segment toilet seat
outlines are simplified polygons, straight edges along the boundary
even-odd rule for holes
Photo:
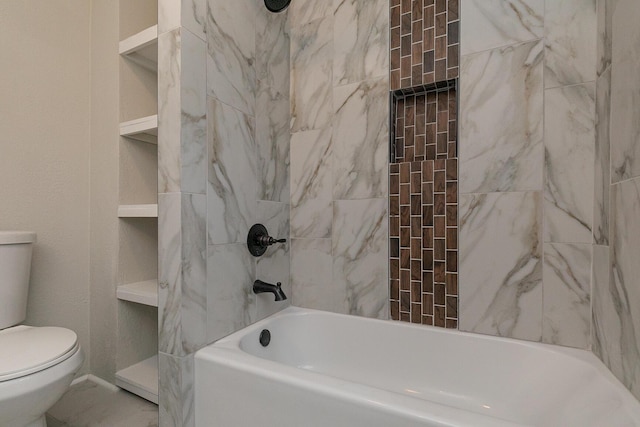
[[[26,376],[43,370],[60,363],[75,354],[79,347],[76,333],[68,329],[57,327],[31,327],[23,325],[0,330],[0,382],[6,381]]]

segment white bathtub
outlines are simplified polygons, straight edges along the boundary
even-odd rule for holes
[[[516,426],[601,427],[640,426],[640,405],[591,353],[582,351],[386,321],[373,320],[291,307],[201,350],[195,355],[195,411],[197,427],[395,427],[416,426],[497,427]],[[271,342],[266,348],[259,343],[259,335],[264,328],[271,332]]]

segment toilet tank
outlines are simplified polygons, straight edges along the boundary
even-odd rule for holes
[[[25,321],[29,284],[32,250],[33,244],[36,240],[36,234],[32,232],[10,231],[0,231],[0,330],[18,324]]]

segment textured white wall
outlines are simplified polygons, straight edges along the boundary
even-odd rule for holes
[[[61,0],[53,2],[33,0],[3,0],[0,4],[0,65],[2,70],[0,80],[0,229],[25,229],[37,232],[38,242],[34,251],[27,323],[34,325],[53,325],[71,328],[78,333],[81,344],[87,353],[89,349],[89,208],[90,134],[90,2],[79,0]]]

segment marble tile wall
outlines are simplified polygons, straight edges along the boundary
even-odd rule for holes
[[[597,94],[603,90],[596,83],[599,61],[596,47],[598,40],[596,0],[572,0],[559,2],[548,0],[461,0],[460,129],[460,329],[469,331],[589,349],[591,341],[591,279],[593,238],[603,239],[607,213],[602,198],[594,197],[604,178],[596,166],[602,163],[601,148],[596,142],[596,116]]]
[[[193,354],[203,346],[285,307],[289,302],[275,304],[267,295],[254,295],[250,288],[256,278],[271,282],[282,281],[285,293],[291,297],[289,277],[289,243],[271,248],[259,259],[252,257],[246,247],[246,234],[253,223],[263,223],[274,236],[289,238],[289,38],[287,14],[270,14],[260,0],[243,0],[232,4],[222,0],[160,1],[159,5],[159,224],[160,426],[193,426]]]
[[[294,305],[370,317],[388,318],[388,243],[387,202],[388,198],[389,78],[389,8],[387,0],[350,0],[337,2],[304,0],[296,0],[288,7],[291,39],[290,68],[291,196],[290,224],[291,230],[291,282]]]
[[[640,3],[626,0],[603,0],[598,3],[599,40],[597,53],[598,61],[596,89],[597,134],[594,205],[593,287],[592,334],[594,352],[635,396],[640,399],[640,303],[637,262],[640,251],[640,235],[637,225],[640,206],[640,173],[638,169],[637,116],[640,87],[635,76],[640,68],[640,32],[635,24],[640,16]]]

